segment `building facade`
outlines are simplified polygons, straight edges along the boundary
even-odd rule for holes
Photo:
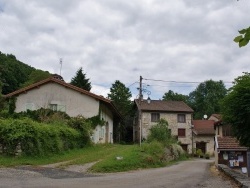
[[[135,100],[137,111],[137,115],[135,120],[134,125],[133,137],[135,142],[140,142],[140,140],[146,140],[150,132],[150,128],[157,124],[160,119],[165,119],[168,123],[168,127],[172,135],[172,136],[176,137],[181,144],[182,148],[191,154],[192,148],[192,134],[191,125],[193,110],[187,105],[181,101],[173,101],[151,100],[149,104],[148,101],[144,100],[140,101],[139,100]]]
[[[98,125],[93,132],[93,135],[91,136],[93,143],[113,143],[113,136],[114,122],[114,118],[120,118],[120,115],[115,107],[111,101],[101,96],[96,95],[92,93],[82,89],[66,83],[59,79],[52,77],[16,91],[5,96],[7,98],[15,98],[16,101],[15,104],[16,105],[15,112],[20,112],[30,110],[37,110],[41,108],[50,109],[57,111],[61,111],[67,113],[70,117],[83,116],[84,118],[88,118],[99,115],[101,119],[105,121],[105,125]]]

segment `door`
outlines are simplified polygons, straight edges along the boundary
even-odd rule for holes
[[[201,149],[201,150],[205,155],[206,151],[206,142],[202,142],[204,141],[200,142],[196,142],[196,150]]]
[[[105,143],[109,143],[109,123],[107,122],[105,126]]]

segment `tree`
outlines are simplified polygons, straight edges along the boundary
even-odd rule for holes
[[[86,78],[86,74],[83,73],[82,66],[76,73],[75,78],[74,76],[71,80],[71,84],[78,87],[86,90],[89,91],[91,90],[91,82],[88,81],[90,80]]]
[[[37,69],[35,70],[33,70],[29,76],[28,80],[23,84],[22,83],[22,87],[25,87],[37,82],[38,82],[47,78],[51,76],[51,75],[48,71],[44,71]]]
[[[132,103],[130,99],[132,96],[131,92],[130,92],[129,88],[126,88],[126,86],[118,80],[117,79],[110,89],[110,93],[108,94],[108,98],[112,100],[120,113],[121,113],[122,116],[126,116],[131,114],[130,113],[132,108]]]
[[[234,135],[235,135],[242,145],[249,147],[250,147],[250,73],[245,72],[243,75],[235,79],[234,84],[229,90],[229,92],[225,98],[223,99],[221,104],[222,108],[222,117],[224,122],[231,124]]]
[[[129,99],[133,96],[132,95],[129,89],[124,84],[117,80],[115,82],[110,89],[110,93],[108,94],[108,98],[112,100],[114,104],[123,117],[123,119],[119,127],[119,131],[118,129],[115,130],[116,134],[118,134],[120,135],[118,141],[122,140],[126,142],[131,142],[133,138],[132,139],[133,133],[133,126],[132,128],[133,120],[133,114],[134,116],[132,105],[132,101]]]
[[[243,29],[237,32],[241,33],[240,34],[240,35],[234,38],[234,41],[239,44],[239,48],[240,47],[246,46],[249,42],[250,38],[250,27]]]
[[[15,56],[10,54],[11,55],[8,54],[6,55],[0,52],[0,62],[1,68],[0,66],[1,72],[0,79],[2,82],[3,83],[2,88],[2,92],[3,94],[7,94],[16,90],[19,89],[22,84],[26,81],[27,81],[30,74],[36,68],[34,68],[23,63],[17,60]]]
[[[169,129],[168,122],[164,119],[160,119],[160,120],[157,124],[150,128],[150,130],[148,138],[148,142],[157,141],[164,144],[165,146],[168,145],[172,144],[172,143],[176,142],[176,139],[173,138]]]
[[[205,114],[209,116],[214,113],[220,113],[220,103],[219,105],[220,100],[224,98],[227,92],[227,88],[226,90],[224,83],[221,81],[217,81],[209,80],[199,84],[195,91],[191,92],[189,95],[189,102],[188,104],[193,108],[195,112],[194,115],[194,119],[202,119]]]
[[[2,83],[0,79],[0,109],[3,109],[4,105],[4,99],[2,95]]]
[[[186,103],[188,100],[188,96],[186,95],[176,93],[171,90],[170,90],[164,94],[162,98],[163,100],[178,101],[182,101]]]

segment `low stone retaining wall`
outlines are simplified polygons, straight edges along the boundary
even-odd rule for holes
[[[226,165],[222,164],[218,164],[218,169],[226,174],[226,175],[230,177],[235,181],[243,188],[250,188],[250,178],[230,168]]]

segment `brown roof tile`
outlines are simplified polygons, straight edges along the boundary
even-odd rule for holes
[[[192,113],[194,112],[187,104],[181,101],[171,101],[155,100],[151,100],[150,104],[148,104],[146,100],[141,101],[140,105],[139,102],[139,101],[137,98],[135,101],[138,108],[143,111],[154,111],[175,112]]]
[[[247,150],[247,147],[241,146],[240,146],[239,142],[236,138],[232,137],[217,137],[218,147],[218,149],[225,150]]]
[[[192,124],[194,125],[194,133],[198,135],[215,135],[214,125],[214,121],[212,120],[192,120]]]
[[[216,119],[216,121],[220,121],[222,118],[221,114],[212,114],[209,119],[214,120]]]

